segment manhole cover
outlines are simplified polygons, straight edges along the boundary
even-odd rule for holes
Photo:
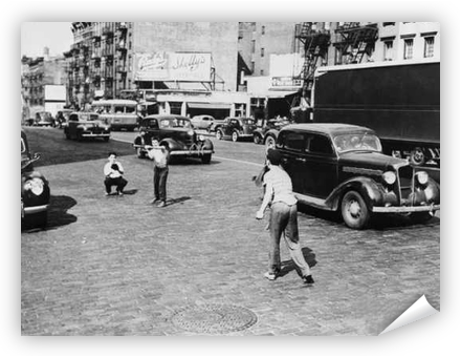
[[[257,321],[257,316],[251,311],[245,308],[232,305],[207,304],[207,305],[194,306],[186,308],[174,314],[171,320],[174,325],[184,330],[199,333],[220,334],[244,330],[254,325]]]

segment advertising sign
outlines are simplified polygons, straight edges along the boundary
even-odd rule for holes
[[[161,52],[151,53],[135,54],[135,79],[141,81],[153,81],[157,80],[172,81],[210,81],[211,67],[211,53],[193,53]]]

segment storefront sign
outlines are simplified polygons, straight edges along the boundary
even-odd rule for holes
[[[287,77],[272,77],[272,87],[299,87],[299,89],[302,85],[302,80],[297,78]]]

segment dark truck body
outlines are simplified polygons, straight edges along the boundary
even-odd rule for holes
[[[425,166],[427,165],[440,166],[440,61],[409,62],[397,62],[371,63],[318,68],[312,93],[313,123],[345,123],[368,127],[374,130],[381,139],[384,152],[408,159],[415,165]]]

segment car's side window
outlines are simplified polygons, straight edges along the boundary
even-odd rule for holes
[[[306,147],[306,138],[304,134],[296,132],[288,132],[283,138],[283,145],[285,149],[296,151],[304,151]]]
[[[312,153],[331,155],[333,152],[332,146],[330,141],[327,137],[318,135],[315,135],[310,138],[310,141],[308,151]]]

